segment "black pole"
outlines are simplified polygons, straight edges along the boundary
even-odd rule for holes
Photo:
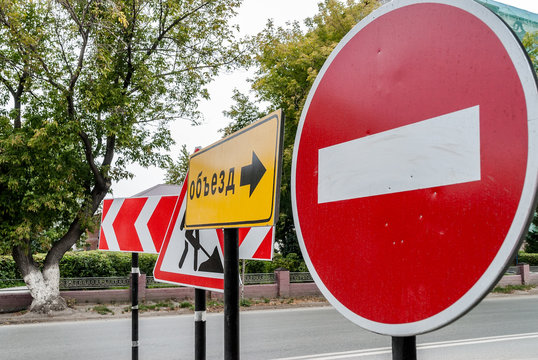
[[[195,360],[206,360],[206,291],[202,289],[195,289]]]
[[[239,257],[238,252],[238,229],[224,229],[224,360],[239,360],[240,335],[239,326],[239,268],[238,263]]]
[[[392,360],[417,360],[416,349],[416,336],[409,336],[407,337],[392,337]]]
[[[140,272],[139,269],[139,258],[138,253],[132,253],[132,271],[131,273],[132,277],[131,281],[132,315],[132,360],[138,360],[139,331],[138,330],[138,277]]]

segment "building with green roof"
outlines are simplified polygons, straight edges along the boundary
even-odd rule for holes
[[[508,24],[522,41],[524,35],[528,32],[530,33],[538,31],[538,14],[537,14],[492,0],[474,0],[483,5],[491,10],[501,18]]]

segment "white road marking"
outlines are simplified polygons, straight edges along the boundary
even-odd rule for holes
[[[509,341],[523,340],[528,339],[538,338],[538,333],[525,333],[521,334],[516,334],[468,339],[446,341],[421,344],[417,345],[417,350],[425,350],[441,348],[453,347],[471,345]],[[330,360],[350,358],[356,358],[377,355],[392,353],[391,347],[385,347],[383,348],[379,348],[330,353],[320,354],[315,354],[302,356],[279,358],[274,360],[304,360],[308,359],[325,360]]]
[[[481,180],[480,164],[480,122],[479,105],[450,113],[408,125],[320,149],[318,161],[318,203],[325,203],[428,188]]]

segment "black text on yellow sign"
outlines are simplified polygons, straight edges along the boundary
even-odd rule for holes
[[[240,227],[247,226],[269,226],[275,224],[275,215],[278,211],[282,149],[283,121],[282,112],[279,110],[259,120],[245,128],[199,151],[191,156],[189,167],[186,218],[185,227],[191,229]]]

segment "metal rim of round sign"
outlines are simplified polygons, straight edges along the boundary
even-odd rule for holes
[[[437,329],[450,323],[462,316],[485,297],[501,276],[512,255],[518,248],[532,218],[536,201],[536,190],[538,170],[537,136],[538,130],[538,96],[536,80],[529,60],[520,43],[506,24],[492,12],[481,5],[469,0],[393,0],[370,14],[353,28],[340,42],[324,64],[311,89],[305,104],[298,126],[293,155],[291,184],[292,196],[292,204],[295,226],[302,253],[313,278],[323,294],[335,308],[347,318],[358,325],[373,332],[395,336],[406,336],[419,334]],[[497,36],[507,52],[515,68],[522,86],[527,108],[528,150],[527,164],[521,196],[515,214],[504,241],[487,269],[474,285],[461,297],[450,306],[430,317],[418,321],[403,323],[384,323],[370,320],[355,313],[342,304],[331,292],[323,282],[310,259],[302,234],[297,204],[297,162],[302,132],[310,105],[317,88],[334,59],[354,36],[375,20],[390,12],[404,7],[423,3],[430,3],[448,5],[462,10],[474,16],[484,23]],[[317,196],[314,194],[302,194],[302,196]]]

